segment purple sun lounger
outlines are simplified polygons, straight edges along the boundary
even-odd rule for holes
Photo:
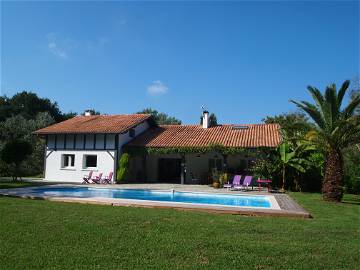
[[[229,182],[225,184],[224,183],[224,188],[232,188],[236,187],[241,186],[240,182],[241,178],[241,175],[235,175],[233,179],[233,182],[230,184]]]
[[[250,176],[246,175],[248,176],[245,176],[244,180],[240,188],[243,188],[245,190],[246,188],[246,191],[251,184],[252,178],[254,177]]]

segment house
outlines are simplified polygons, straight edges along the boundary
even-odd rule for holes
[[[46,180],[81,182],[83,175],[87,174],[90,170],[107,174],[112,170],[116,173],[118,161],[121,153],[127,151],[130,155],[128,182],[158,182],[189,183],[196,184],[207,183],[212,172],[224,170],[236,173],[240,173],[249,169],[251,163],[256,157],[256,150],[260,148],[276,148],[281,141],[278,124],[225,125],[209,126],[209,113],[204,110],[202,125],[157,125],[151,115],[145,114],[115,115],[91,115],[87,113],[83,116],[77,116],[73,118],[36,131],[35,134],[44,137],[46,141],[44,174]]]

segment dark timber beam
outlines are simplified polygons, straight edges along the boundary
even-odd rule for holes
[[[77,134],[74,134],[73,137],[73,149],[76,149],[76,142]]]
[[[97,139],[96,132],[93,136],[93,148],[95,151],[96,147],[96,137]]]
[[[83,150],[85,150],[86,146],[86,134],[84,134],[83,139]]]

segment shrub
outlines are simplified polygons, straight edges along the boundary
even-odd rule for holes
[[[128,153],[123,153],[121,156],[120,160],[119,158],[119,166],[117,172],[117,182],[123,182],[126,178],[128,176],[129,170],[129,155]]]

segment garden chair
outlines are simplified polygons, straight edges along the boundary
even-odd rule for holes
[[[99,175],[94,178],[91,179],[92,182],[96,184],[100,184],[101,182],[101,180],[103,173],[99,173]]]
[[[109,175],[104,177],[103,179],[103,183],[106,184],[111,184],[112,182],[113,172],[110,172]]]
[[[250,185],[251,185],[252,179],[254,177],[250,176],[246,175],[248,176],[245,176],[244,180],[241,186],[241,188],[244,188],[242,189],[247,190]]]
[[[88,175],[84,175],[83,178],[83,182],[81,183],[86,184],[90,184],[91,179],[92,177],[93,171],[89,171],[89,174]]]
[[[228,189],[236,187],[242,185],[240,184],[241,176],[242,175],[235,175],[233,179],[233,182],[231,183],[229,182],[225,184],[224,185],[223,187]]]

